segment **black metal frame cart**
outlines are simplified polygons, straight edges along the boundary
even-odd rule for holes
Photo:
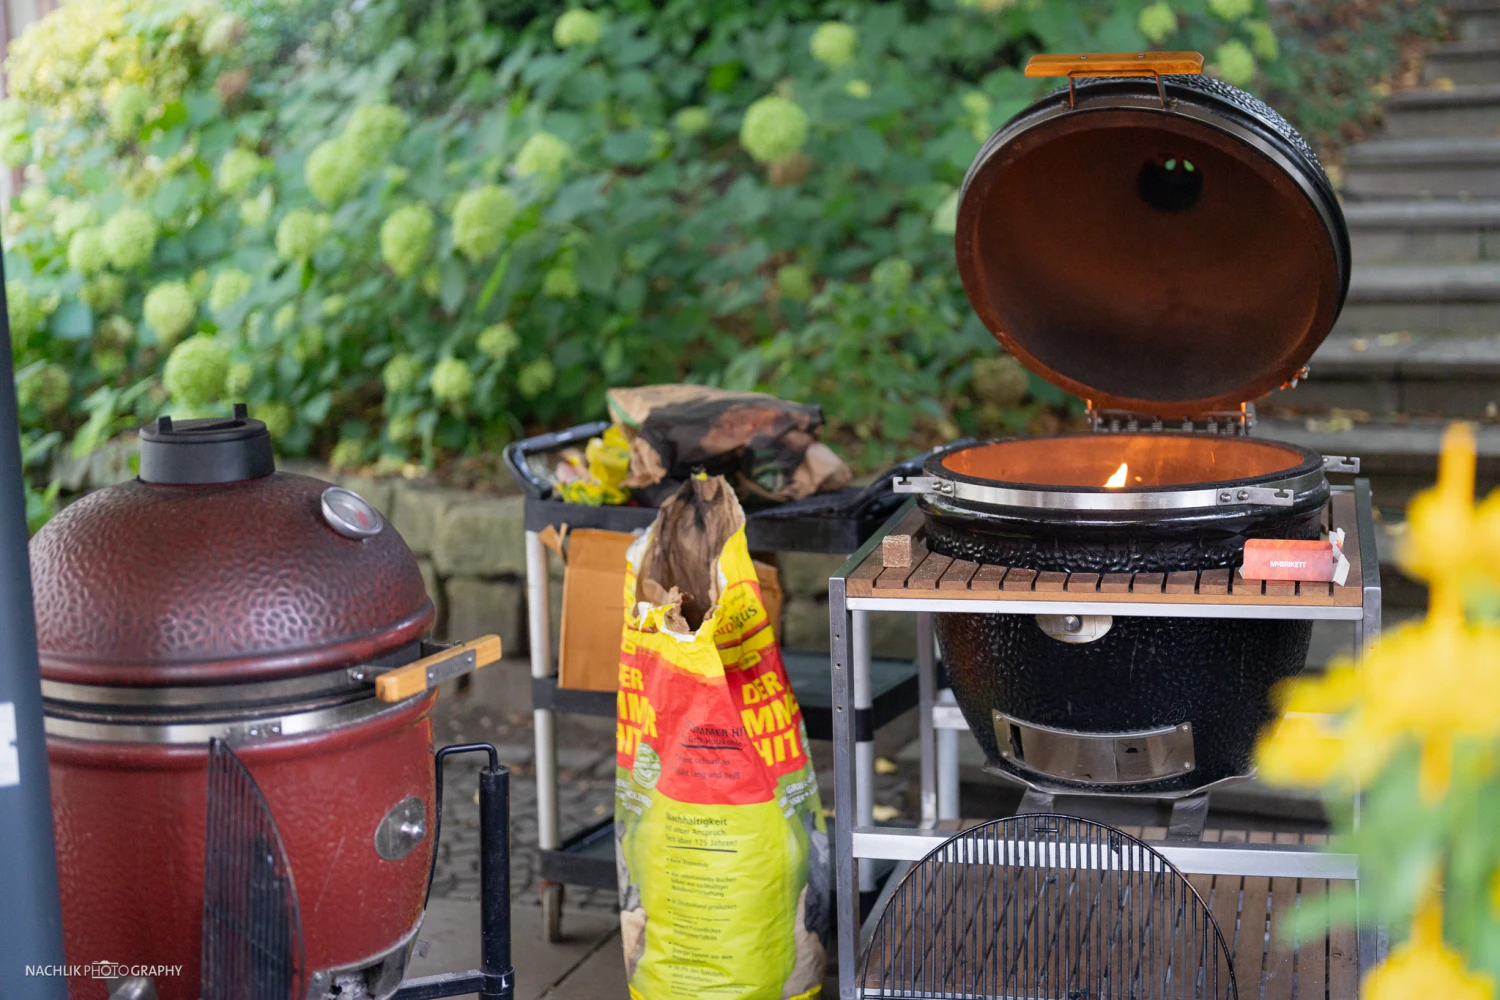
[[[862,997],[859,975],[861,924],[856,884],[865,887],[864,872],[877,862],[915,863],[958,831],[939,828],[936,804],[940,769],[955,770],[951,753],[941,762],[935,760],[940,735],[967,727],[956,706],[941,704],[935,696],[937,655],[932,626],[933,613],[1097,615],[1332,620],[1353,622],[1356,656],[1381,629],[1381,593],[1369,483],[1358,479],[1352,487],[1335,487],[1330,509],[1335,522],[1342,515],[1350,535],[1351,578],[1344,587],[1331,588],[1331,600],[1316,604],[1270,595],[1178,598],[1160,591],[1143,600],[1126,591],[1116,599],[1093,593],[1086,602],[1061,591],[1043,593],[1029,588],[957,595],[939,588],[896,590],[877,580],[881,542],[911,511],[911,504],[896,512],[830,579],[830,616],[833,684],[836,817],[856,816],[854,824],[837,823],[835,833],[839,991],[840,1000]],[[921,727],[922,822],[916,829],[872,825],[865,799],[869,781],[859,742],[859,710],[869,679],[867,655],[861,651],[860,618],[878,610],[917,614]],[[1151,845],[1187,875],[1248,876],[1279,879],[1357,880],[1357,856],[1324,852],[1311,846],[1200,841],[1205,807],[1197,817],[1197,833],[1179,839],[1176,809],[1168,839]],[[1379,934],[1361,925],[1358,963],[1362,971],[1378,961],[1383,948]],[[1021,811],[1048,797],[1030,792]]]
[[[563,885],[611,889],[616,887],[612,818],[564,835],[560,822],[555,713],[615,717],[614,693],[560,688],[552,648],[547,556],[539,535],[548,527],[593,528],[625,532],[642,530],[655,520],[656,508],[624,506],[590,507],[552,499],[550,486],[543,477],[544,457],[566,447],[580,447],[610,426],[602,421],[509,445],[504,455],[512,473],[525,490],[526,574],[535,743],[539,861],[543,915],[549,941],[560,935]],[[746,535],[752,552],[848,554],[880,528],[889,512],[903,501],[890,491],[891,479],[919,469],[921,457],[890,470],[873,484],[748,513]],[[861,777],[862,826],[873,824],[874,732],[918,704],[917,666],[907,661],[870,660],[868,641],[861,641],[868,682],[861,689],[856,753]],[[827,654],[782,650],[811,739],[833,739],[834,727]]]

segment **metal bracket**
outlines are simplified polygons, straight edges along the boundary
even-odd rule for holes
[[[1112,626],[1112,616],[1107,615],[1051,614],[1037,614],[1036,619],[1039,628],[1052,638],[1065,643],[1078,644],[1091,642],[1108,633]]]
[[[1175,799],[1172,804],[1167,835],[1167,840],[1196,842],[1201,841],[1208,814],[1209,798],[1207,792]]]
[[[1289,489],[1284,488],[1278,489],[1263,487],[1237,487],[1239,488],[1220,490],[1216,496],[1217,506],[1248,504],[1258,504],[1274,506],[1292,506],[1294,501],[1294,493]]]
[[[420,797],[409,796],[396,803],[388,812],[377,827],[374,837],[374,845],[377,855],[386,861],[397,861],[407,856],[425,839],[427,832],[425,803]]]
[[[913,476],[905,477],[897,476],[892,481],[892,492],[900,494],[924,494],[935,493],[945,495],[953,495],[954,487],[952,482],[929,476]]]
[[[108,1000],[157,1000],[158,994],[155,985],[154,977],[144,976],[127,976],[112,978],[106,981],[106,986],[110,991]]]
[[[1356,456],[1349,457],[1334,455],[1324,455],[1323,460],[1325,472],[1347,473],[1356,474],[1360,472],[1361,462],[1360,458]]]
[[[1256,423],[1254,404],[1244,403],[1239,410],[1214,411],[1174,420],[1165,419],[1157,415],[1124,410],[1095,408],[1090,401],[1087,412],[1091,428],[1099,433],[1180,432],[1200,432],[1233,436],[1247,436]]]
[[[247,744],[275,738],[282,735],[282,719],[275,718],[230,725],[225,728],[224,739],[232,747],[238,747]]]
[[[1280,387],[1281,390],[1290,390],[1296,388],[1299,382],[1308,378],[1310,374],[1310,370],[1308,366],[1304,365],[1292,378],[1284,382]]]

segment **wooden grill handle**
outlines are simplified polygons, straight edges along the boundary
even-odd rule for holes
[[[435,653],[406,665],[386,672],[378,676],[375,681],[377,699],[383,702],[398,702],[436,686],[445,681],[498,661],[503,653],[500,637],[492,634],[480,637]]]
[[[1064,54],[1040,54],[1031,56],[1025,68],[1025,76],[1033,77],[1147,76],[1156,77],[1164,75],[1201,75],[1204,61],[1201,53],[1189,51],[1143,52]]]

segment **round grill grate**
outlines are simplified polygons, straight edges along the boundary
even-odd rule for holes
[[[1210,911],[1186,878],[1155,850],[1119,830],[1084,819],[1053,815],[1022,815],[985,823],[942,843],[904,876],[878,921],[862,962],[862,996],[869,998],[1055,998],[1059,1000],[1237,1000],[1230,955]]]

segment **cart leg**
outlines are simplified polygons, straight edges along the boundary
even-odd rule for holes
[[[853,829],[857,822],[854,749],[855,671],[851,668],[854,622],[846,604],[845,579],[835,577],[830,580],[830,613],[835,789],[835,849],[834,853],[836,905],[837,955],[840,1000],[857,1000],[856,942],[859,934],[859,907],[853,853]]]
[[[532,678],[544,678],[552,674],[549,595],[546,553],[537,532],[527,531],[525,536],[529,642]],[[539,850],[555,850],[561,845],[558,814],[555,721],[551,708],[534,708],[534,723],[538,844]],[[562,885],[543,882],[540,889],[548,940],[556,940],[560,932]]]
[[[565,898],[565,886],[559,883],[542,881],[539,887],[539,893],[542,909],[543,924],[546,939],[550,944],[562,941],[562,915]]]
[[[937,731],[936,742],[937,789],[937,813],[939,820],[957,819],[959,815],[959,731],[945,728]],[[945,688],[938,692],[937,701],[940,706],[956,706],[956,700],[951,689]]]
[[[936,684],[933,621],[931,613],[919,612],[917,616],[917,637],[919,700],[919,737],[921,805],[921,828],[928,829],[935,827],[938,817],[938,799],[933,717]]]
[[[1358,583],[1362,588],[1362,618],[1354,624],[1354,653],[1356,664],[1361,663],[1371,643],[1378,639],[1382,629],[1382,592],[1380,583],[1378,553],[1369,480],[1358,478],[1355,482],[1355,511],[1358,530],[1362,578]],[[1352,827],[1357,832],[1360,828],[1362,808],[1362,790],[1357,779],[1353,790]],[[1361,962],[1365,958],[1362,949]]]
[[[852,615],[851,646],[851,670],[853,681],[854,722],[855,810],[856,826],[873,826],[874,789],[875,791],[873,704],[870,673],[869,611],[854,611]],[[859,887],[862,897],[874,900],[875,888],[873,865],[861,865],[859,875]]]

